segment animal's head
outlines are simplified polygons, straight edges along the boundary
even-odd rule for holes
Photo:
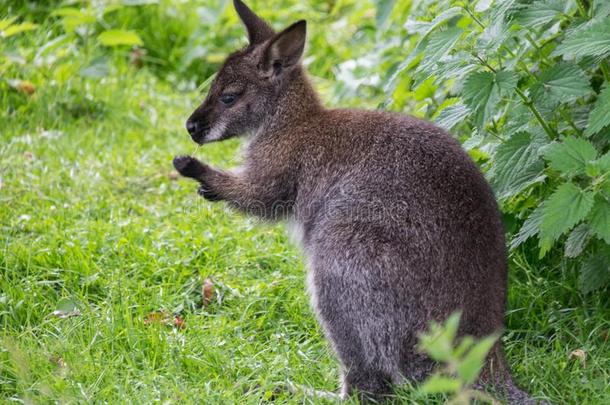
[[[274,112],[286,81],[292,71],[297,68],[304,49],[306,33],[306,22],[302,19],[276,34],[271,27],[251,10],[241,0],[234,0],[234,6],[248,33],[249,43],[247,47],[232,54],[227,58],[212,83],[208,94],[203,102],[187,120],[186,127],[193,140],[199,144],[216,141],[243,134],[255,132],[262,124],[266,116]]]

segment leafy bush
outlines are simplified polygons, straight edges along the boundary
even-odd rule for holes
[[[510,0],[480,0],[476,2],[455,0],[423,1],[414,2],[406,23],[400,14],[388,14],[387,9],[403,7],[400,2],[380,0],[378,5],[379,28],[388,27],[384,35],[402,39],[381,49],[388,72],[382,81],[388,98],[385,103],[386,108],[410,111],[433,120],[459,137],[470,154],[485,170],[506,215],[507,228],[511,233],[510,248],[514,250],[523,245],[538,251],[538,259],[552,260],[562,254],[548,255],[549,251],[562,249],[564,258],[580,266],[582,291],[589,292],[610,283],[610,90],[610,3],[603,0],[543,0],[534,2]],[[537,248],[531,241],[537,238]]]

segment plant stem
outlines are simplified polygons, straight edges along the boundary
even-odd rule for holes
[[[537,109],[534,104],[532,100],[520,89],[517,86],[515,89],[516,92],[522,100],[524,104],[528,107],[542,127],[545,132],[551,139],[555,139],[556,135],[555,133],[546,122]]]
[[[535,40],[531,35],[530,33],[526,33],[525,37],[526,37],[527,41],[529,42],[539,55],[539,59],[546,65],[550,65],[549,61],[547,59],[542,52],[542,47],[538,44],[537,44]]]
[[[606,60],[603,60],[600,65],[600,68],[604,77],[605,81],[610,84],[610,74],[608,64]]]
[[[584,3],[583,4],[583,0],[576,0],[576,3],[580,13],[584,18],[588,18],[589,16]]]
[[[464,6],[462,7],[471,18],[484,30],[485,28],[484,24],[473,14],[467,6]]]
[[[485,67],[486,67],[491,71],[494,73],[497,73],[496,69],[491,66],[488,62],[479,56],[476,52],[472,52],[471,54]]]
[[[569,117],[563,109],[559,109],[559,113],[563,119],[567,122],[569,126],[573,128],[579,136],[582,136],[583,135],[583,131],[578,128],[575,124],[573,120]]]

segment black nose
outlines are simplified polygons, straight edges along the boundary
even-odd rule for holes
[[[190,121],[190,120],[186,122],[186,128],[189,133],[189,134],[193,135],[199,132],[199,125],[196,123],[198,122]]]

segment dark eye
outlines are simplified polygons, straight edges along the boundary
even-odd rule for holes
[[[236,95],[232,94],[222,94],[220,97],[220,101],[224,104],[228,106],[233,104],[236,101],[237,97]]]

